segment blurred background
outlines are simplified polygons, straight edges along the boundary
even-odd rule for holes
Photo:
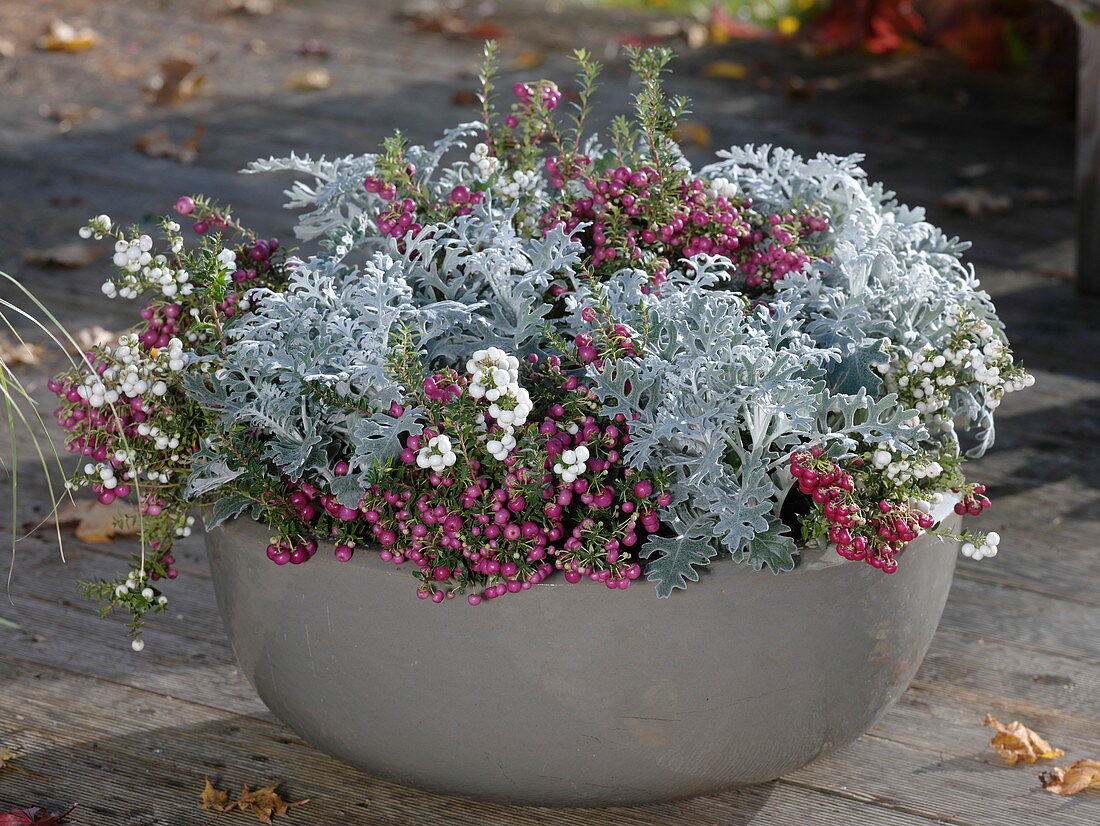
[[[476,117],[474,74],[484,39],[501,41],[509,80],[550,77],[570,92],[569,52],[582,45],[611,63],[602,92],[605,119],[625,105],[630,93],[618,54],[625,43],[667,44],[679,52],[671,87],[696,101],[682,138],[690,152],[701,156],[733,143],[781,143],[803,152],[865,153],[870,173],[887,181],[906,202],[928,205],[931,219],[976,242],[974,259],[1063,281],[1071,277],[1073,115],[1076,27],[1070,13],[1044,0],[680,0],[411,0],[39,0],[0,0],[0,270],[16,272],[78,325],[127,326],[129,308],[102,299],[96,248],[76,243],[75,230],[87,217],[104,211],[121,220],[142,220],[165,211],[178,195],[202,191],[233,205],[267,234],[286,236],[292,217],[278,209],[282,182],[236,175],[245,163],[260,155],[357,153],[370,150],[399,124],[413,141],[429,141],[447,124]]]

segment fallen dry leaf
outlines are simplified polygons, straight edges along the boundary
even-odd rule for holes
[[[198,64],[191,60],[176,58],[163,60],[156,74],[147,81],[146,88],[154,105],[162,106],[179,104],[194,97],[202,91],[207,85],[206,77],[198,69]]]
[[[16,51],[14,42],[9,39],[0,37],[0,59],[8,59],[14,57]]]
[[[264,16],[272,14],[275,10],[275,3],[271,0],[227,0],[227,9],[232,12],[236,12],[254,16]]]
[[[688,43],[689,47],[694,49],[706,44],[709,37],[707,26],[699,21],[674,19],[659,19],[647,23],[644,38],[654,41],[666,40],[682,36]]]
[[[308,803],[309,799],[290,803],[283,799],[276,791],[277,785],[254,790],[245,785],[236,800],[230,800],[227,792],[222,791],[213,786],[209,779],[205,779],[204,789],[200,797],[199,809],[221,812],[237,810],[246,812],[250,811],[263,823],[271,826],[275,817],[285,816],[291,808]]]
[[[1089,759],[1075,761],[1069,768],[1056,768],[1048,772],[1043,772],[1038,776],[1044,789],[1053,793],[1065,796],[1077,794],[1090,787],[1100,787],[1100,761]]]
[[[95,47],[99,42],[99,36],[94,30],[88,27],[77,28],[58,18],[53,18],[42,35],[36,42],[37,47],[42,50],[75,52]]]
[[[941,198],[940,205],[945,209],[962,213],[972,217],[980,215],[1007,212],[1012,206],[1012,200],[1006,195],[993,193],[982,187],[961,187],[947,193]]]
[[[703,149],[710,148],[712,140],[710,128],[701,122],[692,120],[684,120],[677,125],[675,131],[675,138],[681,145],[692,144]]]
[[[31,248],[25,251],[24,258],[27,262],[40,267],[55,268],[79,268],[87,266],[94,262],[102,252],[102,248],[85,242],[64,242],[48,248]]]
[[[166,127],[160,127],[141,134],[134,142],[134,148],[148,157],[173,160],[185,165],[190,165],[196,160],[202,137],[205,133],[205,127],[200,125],[196,127],[192,134],[188,138],[178,142],[173,138]]]
[[[517,53],[513,59],[511,65],[512,70],[529,70],[537,68],[545,62],[545,54],[541,51],[533,49],[524,49]]]
[[[122,499],[116,499],[109,505],[104,505],[92,499],[68,502],[47,520],[47,524],[66,525],[75,524],[75,536],[85,542],[100,544],[110,542],[115,535],[135,535],[138,529],[137,510]]]
[[[1051,189],[1044,187],[1034,187],[1027,190],[1023,193],[1023,201],[1031,205],[1044,206],[1048,206],[1055,202],[1055,196]]]
[[[63,813],[52,813],[38,807],[20,808],[13,808],[7,813],[0,813],[0,826],[61,826],[69,822],[66,817],[75,809],[75,806]]]
[[[8,767],[10,763],[18,757],[16,753],[5,747],[0,747],[0,770]]]
[[[8,367],[16,365],[39,365],[43,349],[40,345],[10,340],[7,335],[0,335],[0,363]],[[0,750],[0,761],[4,755]]]
[[[498,40],[504,38],[507,33],[500,25],[491,20],[482,20],[468,27],[464,35],[472,39],[493,40]]]
[[[200,801],[199,808],[206,810],[211,810],[219,812],[227,812],[237,808],[237,801],[229,801],[227,792],[216,789],[208,778],[206,778],[204,789],[200,797]]]
[[[275,816],[285,816],[290,808],[302,805],[309,802],[308,799],[291,803],[284,800],[276,791],[276,787],[272,786],[252,791],[245,785],[237,804],[242,811],[251,810],[261,822],[270,826]]]
[[[724,60],[720,60],[709,63],[703,68],[703,75],[707,77],[727,79],[745,79],[748,75],[748,69],[742,64],[734,61]]]
[[[1051,278],[1068,281],[1072,281],[1076,279],[1076,272],[1071,270],[1055,267],[1037,266],[1033,268],[1037,274]]]
[[[68,103],[53,106],[43,103],[38,110],[41,117],[53,120],[58,124],[58,131],[63,134],[71,130],[73,126],[85,120],[99,118],[102,113],[101,109],[92,106]]]
[[[998,733],[991,739],[991,744],[1002,757],[1008,765],[1015,765],[1021,761],[1033,763],[1040,759],[1051,759],[1064,755],[1064,750],[1054,748],[1039,735],[1018,721],[1014,721],[1006,726],[988,712],[983,725],[995,727]]]
[[[332,85],[333,80],[328,70],[320,66],[315,66],[295,72],[288,77],[285,84],[288,89],[294,91],[311,91],[328,89]]]
[[[421,31],[438,33],[457,38],[486,39],[499,40],[507,35],[500,25],[489,19],[470,20],[462,17],[438,3],[429,3],[422,6],[404,10],[400,13],[401,17],[412,21],[415,27]]]
[[[109,331],[98,324],[91,327],[83,328],[73,334],[73,338],[81,352],[91,350],[92,348],[112,344],[120,337],[120,333]]]

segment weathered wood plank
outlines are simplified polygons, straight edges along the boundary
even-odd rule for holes
[[[14,802],[28,794],[61,804],[71,799],[92,800],[98,826],[119,824],[204,822],[194,806],[204,776],[216,777],[227,786],[283,778],[290,798],[311,797],[310,807],[295,814],[299,822],[369,824],[557,824],[639,824],[745,822],[746,815],[776,826],[804,825],[807,811],[814,811],[814,825],[848,824],[864,818],[868,808],[841,795],[827,794],[780,782],[708,798],[656,806],[601,810],[543,810],[481,804],[412,791],[363,774],[319,754],[280,727],[142,693],[127,692],[111,684],[53,670],[38,670],[35,666],[0,656],[0,702],[18,711],[0,724],[0,736],[25,755],[25,768],[54,778],[48,786],[16,773],[0,778],[0,801]],[[927,818],[886,806],[875,813],[875,823],[893,826],[925,826]],[[159,795],[139,799],[132,795],[135,786],[162,790]],[[70,714],[64,711],[73,695],[81,697],[81,712]],[[54,771],[55,764],[66,767],[64,773]]]
[[[1079,54],[1077,132],[1077,288],[1083,295],[1100,296],[1100,25],[1082,22],[1079,26]]]
[[[1100,665],[1100,609],[1014,588],[1010,586],[957,577],[946,606],[941,626],[979,638],[1074,658],[1094,665]]]
[[[208,641],[196,640],[184,635],[152,626],[145,631],[146,649],[139,657],[131,650],[124,626],[118,621],[98,621],[86,611],[13,595],[5,604],[3,615],[20,625],[19,629],[0,627],[0,651],[41,665],[61,668],[168,697],[173,697],[236,713],[272,719],[238,668],[223,633]],[[89,634],[89,623],[97,624],[97,629]]]

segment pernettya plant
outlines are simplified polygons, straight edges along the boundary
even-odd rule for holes
[[[595,580],[618,590],[645,576],[666,597],[722,557],[776,573],[794,569],[805,547],[832,545],[844,556],[892,573],[906,544],[923,533],[948,535],[939,525],[946,510],[977,514],[988,503],[982,487],[964,480],[960,442],[973,430],[971,454],[981,454],[993,441],[993,412],[1004,394],[1033,382],[1014,362],[992,304],[961,255],[965,249],[865,177],[857,156],[804,158],[771,146],[733,148],[696,171],[672,138],[686,102],[666,97],[660,79],[670,55],[661,49],[628,53],[639,84],[632,116],[615,118],[603,143],[584,128],[600,68],[580,52],[578,92],[570,105],[550,80],[516,84],[502,105],[490,45],[483,77],[483,120],[457,126],[432,147],[411,146],[398,134],[377,153],[325,161],[296,156],[256,162],[249,172],[294,172],[289,205],[302,212],[297,235],[311,250],[291,256],[236,224],[222,208],[201,198],[181,197],[176,212],[192,218],[199,243],[188,246],[174,220],[162,223],[167,249],[158,254],[150,237],[98,217],[83,234],[115,238],[120,274],[103,285],[107,295],[147,300],[142,323],[116,346],[91,351],[83,368],[56,379],[61,419],[86,462],[72,483],[91,486],[103,502],[137,496],[150,553],[124,578],[89,585],[91,593],[140,617],[165,601],[153,581],[173,575],[172,542],[189,531],[191,506],[209,504],[208,527],[243,514],[271,525],[268,555],[275,564],[304,563],[327,541],[341,561],[367,551],[416,570],[419,596],[440,602],[461,594],[472,604],[528,589],[548,576]],[[962,532],[964,554],[977,557],[995,554],[999,537]]]

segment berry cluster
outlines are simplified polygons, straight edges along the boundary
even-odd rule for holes
[[[763,215],[753,210],[750,201],[721,193],[729,190],[700,178],[675,180],[670,184],[653,165],[636,168],[621,164],[594,177],[583,177],[580,182],[589,195],[550,207],[542,221],[545,228],[560,226],[573,235],[581,225],[587,227],[579,236],[586,244],[593,271],[611,271],[633,263],[653,269],[658,285],[669,262],[704,254],[728,258],[750,291],[759,292],[790,273],[800,271],[811,259],[804,246],[811,235],[827,228],[826,219],[812,212]],[[552,181],[564,186],[558,157],[545,162]]]
[[[816,446],[808,451],[797,451],[789,457],[790,472],[796,478],[800,492],[809,496],[829,525],[827,537],[836,547],[838,553],[848,559],[862,560],[886,573],[893,573],[899,568],[895,555],[911,541],[935,526],[935,520],[920,508],[881,499],[874,503],[862,502],[860,487],[852,473],[826,457],[822,449]]]
[[[954,511],[960,515],[979,515],[992,504],[985,494],[987,488],[983,485],[977,484],[961,488],[953,488],[952,492],[960,495],[960,501],[955,504]]]
[[[423,429],[406,437],[404,451],[384,470],[385,481],[371,485],[355,507],[343,506],[314,482],[300,481],[288,486],[289,495],[269,503],[282,533],[266,550],[276,565],[305,563],[316,550],[316,535],[334,540],[338,560],[349,560],[359,545],[379,546],[382,560],[416,565],[422,585],[417,593],[438,603],[465,591],[471,604],[526,590],[559,569],[570,583],[586,577],[614,589],[625,588],[643,572],[631,553],[644,534],[660,530],[657,509],[670,501],[656,480],[624,467],[620,451],[630,438],[625,421],[600,421],[587,387],[563,372],[558,358],[519,360],[491,347],[470,357],[465,374],[449,369],[424,377],[416,385],[416,401],[429,412]],[[348,473],[349,464],[343,460],[333,468],[336,476]],[[395,404],[389,413],[400,417],[405,408]]]
[[[900,405],[913,408],[930,421],[950,425],[943,412],[951,407],[952,395],[956,388],[970,386],[979,392],[985,406],[992,411],[999,406],[1005,393],[1020,390],[1034,385],[1034,378],[1013,361],[1011,352],[989,323],[980,319],[971,311],[961,307],[952,307],[947,312],[947,319],[951,332],[943,344],[936,347],[929,345],[914,350],[903,344],[887,342],[887,350],[892,357],[890,361],[876,366],[884,375],[884,384],[887,391],[898,394]]]
[[[452,188],[442,202],[426,202],[423,194],[418,191],[411,193],[421,197],[399,197],[398,183],[388,182],[377,176],[369,176],[364,181],[364,190],[376,195],[386,204],[373,218],[380,233],[400,240],[410,233],[417,235],[422,231],[424,220],[442,220],[471,213],[473,207],[483,201],[484,194],[461,184]],[[411,165],[406,165],[405,178],[401,191],[407,191],[416,168]]]

